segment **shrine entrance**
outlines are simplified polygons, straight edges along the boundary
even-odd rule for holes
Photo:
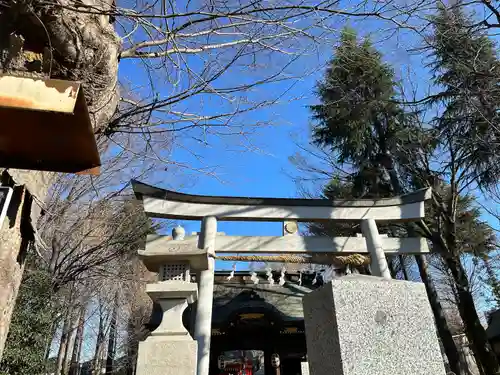
[[[321,284],[311,285],[311,280],[305,280],[304,285],[298,284],[299,274],[288,273],[286,285],[270,284],[264,271],[257,274],[258,283],[251,279],[251,272],[238,272],[228,281],[228,272],[219,272],[215,271],[215,281],[210,359],[210,375],[301,375],[301,363],[306,361],[306,344],[302,306],[302,296]],[[274,275],[278,281],[279,272]],[[278,364],[276,358],[280,359]]]
[[[291,334],[283,328],[283,321],[273,321],[271,316],[265,312],[255,313],[246,312],[243,308],[239,313],[239,322],[225,332],[218,331],[212,335],[211,348],[211,362],[210,375],[220,375],[229,372],[235,375],[272,375],[277,374],[284,375],[301,375],[301,362],[306,354],[306,343],[303,328]],[[238,363],[242,365],[251,362],[253,366],[252,371],[226,371],[231,363],[232,356],[234,351],[243,352]],[[272,365],[272,354],[280,356],[280,367]],[[221,367],[221,360],[226,361]],[[277,372],[278,367],[280,372]]]
[[[272,272],[273,282],[270,283],[268,270],[259,272],[243,271],[232,273],[228,271],[215,271],[213,309],[211,329],[211,342],[209,375],[302,375],[301,363],[306,362],[306,342],[302,302],[302,297],[323,284],[321,277],[290,270],[285,275],[286,282],[281,286],[278,281],[282,275],[277,271]],[[183,323],[187,330],[192,332],[196,308],[196,302],[186,309],[183,315]],[[146,327],[154,332],[161,322],[162,314],[160,307],[155,304],[151,321]],[[279,359],[279,366],[272,358],[277,355]],[[192,275],[192,281],[196,282],[196,276]]]

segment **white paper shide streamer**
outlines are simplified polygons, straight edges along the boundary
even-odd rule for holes
[[[272,271],[269,267],[268,269],[267,267],[266,272],[267,279],[270,285],[274,285],[274,281],[272,273]]]
[[[250,280],[253,281],[254,284],[258,284],[259,283],[259,279],[256,272],[252,272],[251,275]]]
[[[281,274],[279,280],[279,285],[282,286],[285,284],[285,276],[286,270],[284,266],[281,270]]]
[[[234,278],[234,276],[236,269],[236,261],[232,266],[232,270],[230,274],[226,279],[228,281],[229,281]]]

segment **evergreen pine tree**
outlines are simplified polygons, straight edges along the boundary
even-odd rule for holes
[[[321,103],[312,107],[314,118],[317,122],[313,132],[313,139],[319,146],[326,146],[335,151],[340,164],[352,163],[357,175],[353,179],[354,188],[358,196],[374,195],[380,197],[386,197],[392,195],[391,175],[387,175],[385,166],[390,161],[387,157],[395,147],[394,142],[400,135],[406,114],[393,100],[395,96],[393,72],[390,67],[382,62],[380,53],[373,48],[368,40],[359,43],[355,33],[348,28],[342,32],[340,43],[327,69],[324,81],[318,84],[318,93]]]
[[[500,367],[475,309],[470,286],[464,268],[459,259],[460,245],[458,238],[456,214],[458,210],[459,191],[472,187],[476,184],[484,188],[497,183],[500,176],[500,159],[499,155],[500,123],[500,62],[496,56],[494,44],[488,37],[473,29],[473,21],[460,6],[454,6],[449,9],[441,7],[433,20],[433,65],[434,81],[443,91],[432,101],[444,107],[441,115],[436,118],[435,126],[440,142],[438,148],[447,159],[444,163],[448,182],[451,188],[448,197],[442,196],[441,208],[437,210],[443,221],[444,232],[441,236],[439,247],[443,251],[444,259],[455,281],[457,292],[459,310],[466,327],[466,333],[481,371],[485,374],[495,374],[500,371]]]
[[[448,9],[442,6],[432,21],[434,26],[433,37],[432,69],[435,84],[443,90],[434,98],[433,103],[445,104],[444,112],[437,118],[436,126],[439,136],[452,140],[458,153],[455,157],[470,170],[468,178],[476,180],[483,188],[499,182],[500,175],[500,62],[497,57],[494,43],[490,38],[473,28],[473,21],[459,5]]]
[[[336,184],[325,187],[325,194],[328,198],[334,193],[346,194],[349,187],[351,197],[387,197],[402,193],[405,171],[395,160],[400,148],[406,147],[410,138],[409,133],[415,133],[417,129],[408,127],[414,114],[407,114],[397,103],[393,69],[382,61],[381,54],[372,47],[369,41],[359,42],[353,30],[345,29],[342,34],[340,42],[326,72],[324,81],[318,84],[318,95],[321,103],[311,107],[317,124],[313,132],[313,139],[319,146],[328,148],[337,155],[337,162],[341,165],[348,165],[353,172],[352,179],[347,185],[340,186]],[[439,333],[443,343],[452,371],[458,374],[462,374],[458,352],[433,285],[427,273],[426,261],[421,259],[418,264],[429,295]],[[337,236],[339,228],[321,228],[312,228],[312,232],[325,232],[329,229]],[[422,134],[413,134],[420,138]]]

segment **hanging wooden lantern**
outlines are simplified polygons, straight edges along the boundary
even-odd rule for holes
[[[98,175],[101,163],[81,84],[76,82],[52,79],[40,79],[0,75],[0,167],[9,168]]]
[[[222,355],[218,357],[218,367],[220,370],[224,370],[225,368],[225,362],[224,355],[223,357]]]
[[[271,363],[272,367],[276,368],[280,367],[280,358],[278,354],[277,353],[273,353],[271,357]]]

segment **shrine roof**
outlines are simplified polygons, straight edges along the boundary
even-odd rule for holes
[[[247,276],[236,277],[236,281],[216,281],[214,288],[213,321],[215,324],[222,323],[228,320],[232,314],[250,308],[262,308],[278,315],[284,321],[290,321],[303,320],[302,297],[314,289],[314,285],[298,285],[298,281],[288,281],[282,286],[277,283],[271,285],[261,273],[258,285],[249,280],[249,272]]]

